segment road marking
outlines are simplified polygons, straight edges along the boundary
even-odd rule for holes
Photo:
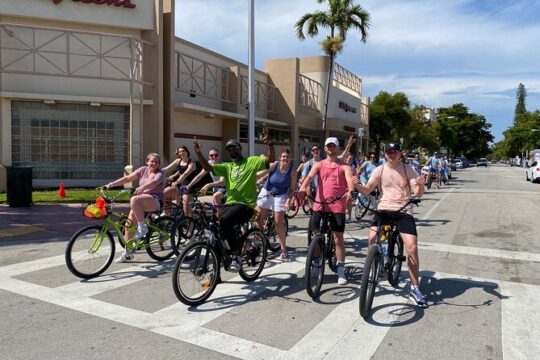
[[[43,228],[38,227],[30,225],[20,225],[16,226],[10,226],[10,227],[6,229],[2,229],[2,231],[0,234],[0,238],[22,235],[36,232],[44,230]]]
[[[540,254],[528,252],[521,252],[497,249],[483,248],[465,246],[461,246],[448,244],[433,243],[419,242],[417,246],[421,249],[433,251],[446,252],[452,253],[478,256],[499,258],[506,259],[523,261],[540,262]]]
[[[294,359],[315,358],[338,359],[354,357],[371,358],[392,326],[374,326],[360,318],[358,311],[358,301],[353,294],[338,306],[303,338],[288,351],[216,331],[204,328],[205,324],[236,308],[229,303],[225,305],[218,300],[235,296],[242,303],[258,295],[288,278],[288,274],[300,273],[304,267],[305,257],[298,257],[295,262],[275,263],[265,269],[262,277],[253,283],[247,284],[236,277],[218,286],[209,301],[195,311],[191,311],[183,304],[174,304],[156,312],[150,313],[90,298],[99,292],[119,288],[140,279],[111,281],[111,286],[102,286],[80,282],[55,288],[51,288],[12,278],[8,274],[20,273],[21,269],[17,269],[12,265],[0,268],[0,288],[18,294],[138,328],[242,359]],[[503,353],[510,358],[533,358],[540,352],[539,345],[533,340],[540,338],[539,326],[535,323],[540,316],[535,302],[540,296],[540,286],[481,279],[452,274],[435,273],[430,276],[437,279],[448,278],[459,281],[481,281],[499,285],[502,290]],[[403,296],[403,289],[382,293],[378,290],[374,306],[378,309],[373,316],[377,322],[391,325],[399,314],[399,309],[410,305],[410,301]],[[56,266],[60,257],[53,257],[45,261],[34,261],[17,265],[23,267],[27,264],[43,269],[45,264]],[[137,272],[151,272],[155,270],[135,266]],[[128,272],[134,269],[128,268],[118,272]]]
[[[428,212],[421,218],[418,221],[419,224],[423,222],[424,221],[428,220],[431,215],[446,198],[453,192],[454,192],[455,188],[452,188],[438,201],[434,204]]]

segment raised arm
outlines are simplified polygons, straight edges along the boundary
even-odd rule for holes
[[[266,126],[264,126],[263,129],[264,134],[263,135],[263,142],[269,146],[267,158],[266,156],[266,165],[268,166],[275,161],[275,151],[273,142],[271,137]]]
[[[201,144],[197,141],[196,137],[194,137],[193,144],[193,148],[197,156],[198,160],[202,167],[206,172],[210,173],[212,172],[212,168],[202,153],[202,148]]]
[[[344,150],[338,157],[340,159],[344,159],[350,151],[350,149],[352,146],[356,141],[354,135],[350,135],[348,141]]]

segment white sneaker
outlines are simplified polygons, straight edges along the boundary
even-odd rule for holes
[[[123,263],[127,261],[135,259],[134,258],[134,254],[128,250],[126,249],[125,249],[120,257],[115,260],[115,263]]]
[[[136,240],[142,238],[148,234],[148,229],[146,225],[144,225],[138,227],[136,232],[132,240]]]
[[[345,271],[345,267],[344,264],[341,266],[338,265],[338,284],[341,285],[345,285],[348,283]]]
[[[235,256],[232,261],[230,266],[229,269],[230,272],[239,272],[242,267],[242,261],[240,257],[241,256]]]

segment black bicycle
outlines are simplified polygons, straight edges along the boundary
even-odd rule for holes
[[[374,244],[369,246],[366,260],[364,265],[360,289],[359,304],[359,309],[361,316],[365,319],[369,316],[371,311],[375,290],[379,281],[380,276],[386,273],[388,281],[392,287],[397,287],[400,276],[402,264],[406,259],[404,252],[404,244],[398,229],[397,228],[397,221],[399,216],[406,207],[411,204],[418,205],[421,201],[421,199],[411,199],[399,209],[395,211],[374,210],[374,213],[379,214],[377,228],[377,235]]]
[[[207,225],[201,235],[201,240],[188,244],[177,258],[174,267],[172,279],[173,290],[177,298],[183,303],[190,306],[196,306],[201,304],[211,296],[220,278],[220,269],[221,265],[228,271],[233,260],[233,256],[226,240],[220,237],[220,229],[218,224],[217,213],[218,206],[204,204],[204,214]],[[255,228],[248,229],[247,224],[240,224],[235,227],[235,236],[243,238],[243,245],[240,256],[242,260],[242,265],[239,271],[241,278],[249,282],[253,281],[258,278],[264,267],[266,259],[267,245],[265,236],[259,229]]]
[[[333,234],[329,224],[329,217],[330,213],[326,212],[321,212],[321,220],[319,224],[313,224],[315,211],[310,218],[308,228],[308,239],[309,247],[306,260],[305,268],[306,290],[310,297],[315,298],[319,295],[320,289],[322,285],[325,269],[325,262],[327,261],[330,270],[335,273],[337,272],[337,267],[336,246]],[[346,193],[330,201],[322,202],[314,201],[320,204],[330,204],[342,198]]]

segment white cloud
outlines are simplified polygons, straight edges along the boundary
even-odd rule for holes
[[[537,70],[540,51],[536,44],[540,43],[540,23],[536,21],[540,6],[527,0],[503,1],[456,0],[450,1],[428,0],[366,0],[354,2],[361,5],[371,14],[372,24],[366,45],[360,43],[358,34],[351,33],[344,51],[338,58],[338,62],[363,78],[364,94],[373,97],[381,90],[392,92],[401,91],[408,95],[412,103],[419,103],[436,107],[461,102],[475,112],[483,114],[494,124],[493,133],[497,138],[512,121],[515,97],[509,89],[515,89],[522,81],[530,93],[540,91],[540,78]],[[242,62],[247,62],[248,1],[244,0],[217,1],[176,0],[176,35]],[[272,58],[309,56],[321,53],[319,42],[327,32],[322,28],[320,38],[298,41],[294,31],[294,23],[305,13],[325,8],[326,4],[318,5],[315,0],[255,0],[256,25],[256,62],[258,68],[263,68],[265,60]],[[529,111],[540,107],[539,96],[530,96]]]

